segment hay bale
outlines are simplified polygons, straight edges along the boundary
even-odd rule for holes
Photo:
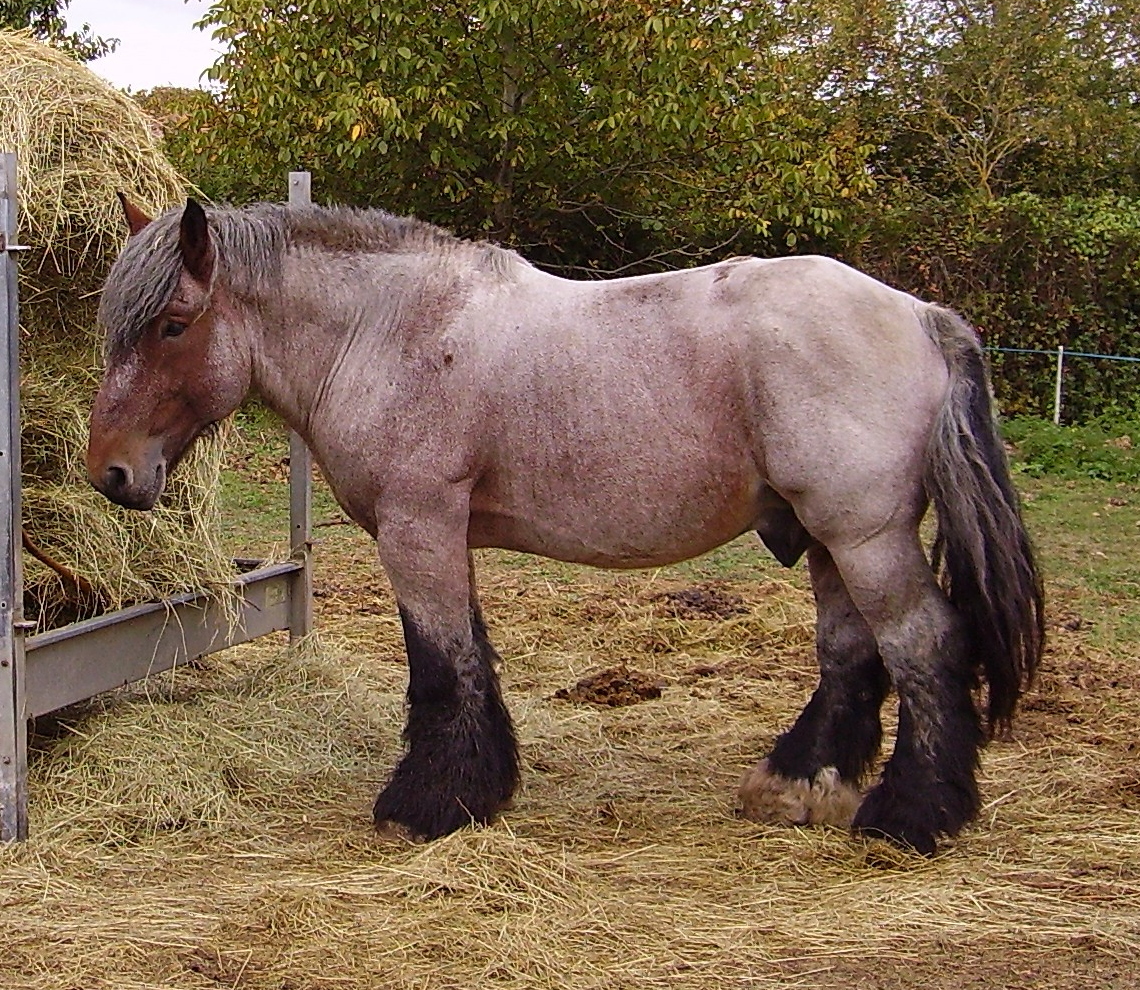
[[[171,481],[161,507],[152,514],[131,513],[110,504],[88,486],[84,469],[88,410],[98,384],[101,346],[95,319],[98,291],[127,234],[115,193],[126,190],[141,207],[155,213],[181,200],[189,187],[160,152],[157,126],[127,97],[80,64],[22,32],[0,31],[0,149],[18,154],[22,242],[33,247],[21,264],[22,436],[24,463],[24,528],[35,547],[96,590],[85,600],[77,600],[67,581],[26,554],[27,611],[43,627],[137,601],[152,600],[192,588],[221,588],[232,571],[219,543],[215,501],[220,452],[217,444],[200,446]]]

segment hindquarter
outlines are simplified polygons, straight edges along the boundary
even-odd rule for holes
[[[747,361],[752,388],[752,437],[761,454],[768,483],[787,500],[811,535],[827,545],[863,540],[897,521],[917,522],[925,508],[923,475],[926,453],[949,383],[946,362],[921,320],[922,303],[830,259],[808,257],[757,263],[739,272],[738,285],[725,287],[735,309],[748,308]]]

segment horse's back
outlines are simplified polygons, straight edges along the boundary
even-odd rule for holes
[[[739,258],[686,271],[598,282],[574,282],[534,272],[518,294],[525,302],[502,313],[487,372],[509,398],[524,390],[535,412],[564,419],[569,416],[609,437],[622,423],[649,426],[642,420],[679,421],[747,435],[749,446],[763,457],[765,471],[794,469],[780,450],[793,454],[803,437],[832,431],[834,439],[869,442],[884,456],[893,442],[910,445],[913,432],[927,430],[948,386],[946,363],[922,316],[928,305],[829,258],[807,256],[778,259]],[[488,321],[478,319],[478,333],[486,337]]]

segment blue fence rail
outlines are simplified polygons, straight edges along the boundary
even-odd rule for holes
[[[1061,421],[1061,414],[1063,395],[1064,368],[1065,358],[1080,358],[1097,359],[1140,364],[1140,356],[1110,355],[1088,352],[1067,350],[1061,345],[1056,350],[989,346],[984,349],[991,352],[1030,355],[1046,355],[1055,358],[1056,366],[1053,412],[1053,422],[1059,425]]]

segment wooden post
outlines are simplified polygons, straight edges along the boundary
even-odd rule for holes
[[[311,455],[303,439],[295,433],[290,432],[290,543],[291,557],[303,566],[296,574],[290,589],[290,643],[296,643],[311,632],[313,624],[312,596],[311,527],[312,470]],[[311,203],[311,176],[309,172],[289,172],[289,206],[305,206]]]
[[[0,354],[0,386],[6,391],[0,398],[0,598],[0,841],[23,839],[27,837],[27,711],[24,680],[25,666],[21,548],[21,493],[18,344],[19,340],[16,252],[17,213],[16,156],[11,152],[0,155],[0,329],[4,330]]]

